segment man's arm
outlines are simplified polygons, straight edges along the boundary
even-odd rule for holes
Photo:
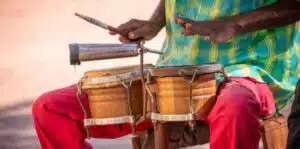
[[[142,38],[144,40],[150,40],[154,38],[161,30],[165,25],[166,24],[165,19],[165,4],[164,0],[160,0],[160,2],[149,20],[142,20],[132,19],[129,21],[125,23],[120,25],[118,28],[118,30],[122,31],[127,33],[129,35],[126,37],[120,36],[119,39],[122,43],[130,43],[134,40],[140,38]],[[113,35],[115,35],[117,33],[111,32],[109,32]]]
[[[183,35],[193,35],[197,34],[204,37],[205,40],[217,43],[223,42],[230,39],[233,36],[237,34],[256,31],[266,29],[274,28],[283,26],[297,22],[300,18],[300,3],[296,0],[279,0],[279,1],[269,6],[234,16],[223,18],[217,20],[205,21],[198,21],[190,20],[182,18],[177,18],[176,22],[181,25],[184,29],[182,32]]]
[[[279,0],[279,1],[267,7],[261,8],[254,11],[238,15],[231,18],[230,20],[237,24],[238,29],[237,29],[235,34],[236,34],[255,31],[266,29],[275,28],[283,26],[297,22],[300,18],[300,3],[296,0]]]
[[[149,20],[150,21],[152,22],[156,22],[160,24],[162,29],[166,24],[165,13],[165,0],[160,0],[160,2],[153,14]]]

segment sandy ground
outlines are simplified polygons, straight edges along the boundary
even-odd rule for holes
[[[69,65],[68,43],[118,43],[117,38],[108,35],[107,31],[100,29],[73,16],[74,12],[78,12],[98,18],[112,25],[116,26],[131,18],[147,19],[150,15],[159,0],[128,0],[124,1],[120,0],[91,0],[87,1],[83,0],[0,0],[0,7],[0,89],[0,149],[36,149],[40,148],[33,128],[30,109],[33,102],[38,96],[44,92],[69,85],[78,81],[85,71],[89,70],[124,65],[137,64],[139,59],[133,58],[94,62],[85,63],[75,69]],[[116,140],[91,140],[95,148],[108,149],[120,148],[129,149],[130,145],[128,137],[124,137]],[[157,38],[147,44],[150,48],[160,49],[164,36],[163,31]],[[148,54],[146,58],[146,62],[151,63],[155,62],[157,56]],[[208,145],[196,148],[200,149],[207,149]]]

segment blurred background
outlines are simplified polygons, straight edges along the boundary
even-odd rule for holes
[[[36,149],[40,148],[33,127],[31,116],[31,105],[38,96],[45,92],[58,88],[64,87],[77,82],[85,71],[110,67],[134,64],[138,64],[139,58],[133,58],[83,63],[74,70],[74,67],[69,65],[69,54],[68,43],[119,43],[116,36],[109,36],[108,32],[96,26],[90,24],[74,16],[74,12],[78,12],[96,18],[114,26],[117,26],[131,18],[148,19],[156,6],[159,0],[53,0],[0,0],[0,88],[0,149]],[[97,140],[93,142],[97,148],[105,149],[114,148],[130,148],[129,138],[125,137],[115,141],[109,140]],[[150,48],[160,49],[164,38],[164,31],[154,40],[147,44]],[[146,57],[146,63],[155,62],[157,56],[149,53]]]
[[[0,0],[0,107],[0,149],[39,149],[40,147],[33,127],[31,115],[31,106],[37,97],[43,93],[54,89],[64,87],[77,82],[82,77],[84,72],[97,69],[134,64],[139,64],[139,58],[132,58],[89,62],[75,68],[69,64],[69,54],[68,43],[119,43],[116,36],[110,36],[107,31],[86,22],[74,16],[74,12],[78,12],[96,18],[114,26],[117,26],[127,21],[131,18],[148,19],[158,3],[159,0],[60,0]],[[91,140],[95,148],[102,149],[131,149],[128,136],[115,140]],[[155,39],[147,43],[148,47],[160,50],[164,39],[164,30]],[[155,63],[157,56],[152,54],[146,54],[146,63]],[[209,145],[204,145],[196,149],[207,149]]]

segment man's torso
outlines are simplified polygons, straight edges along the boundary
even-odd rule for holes
[[[300,74],[300,70],[298,67],[298,62],[300,59],[300,48],[298,43],[300,42],[300,31],[298,25],[290,25],[275,29],[266,30],[238,35],[226,42],[218,44],[214,44],[204,41],[202,37],[198,36],[185,36],[181,35],[182,28],[174,22],[174,18],[178,16],[199,21],[212,20],[223,17],[236,15],[240,13],[246,12],[272,4],[276,0],[165,0],[166,8],[166,39],[163,47],[164,57],[159,59],[157,63],[160,66],[187,65],[199,65],[207,63],[216,62],[220,63],[224,65],[228,74],[232,76],[249,76],[263,82],[268,83],[276,98],[283,107],[287,100],[293,93],[297,79]]]

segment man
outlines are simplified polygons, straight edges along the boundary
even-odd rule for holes
[[[268,116],[274,112],[275,105],[273,95],[279,104],[280,108],[284,106],[288,98],[293,94],[297,78],[300,73],[298,68],[299,50],[297,43],[300,39],[300,34],[298,26],[294,25],[279,27],[296,22],[299,18],[300,3],[295,0],[247,0],[243,1],[237,0],[161,0],[159,5],[149,21],[133,20],[121,25],[118,29],[128,32],[128,38],[120,37],[120,42],[127,43],[134,39],[141,37],[146,40],[150,40],[156,36],[162,28],[166,25],[166,39],[162,49],[164,56],[157,61],[157,66],[190,65],[199,65],[211,62],[217,62],[224,65],[227,73],[231,76],[228,82],[222,82],[219,86],[220,92],[216,103],[205,122],[210,125],[210,149],[257,149],[260,137],[259,126],[259,117]],[[86,134],[83,128],[83,115],[76,100],[76,86],[72,86],[43,94],[36,102],[33,107],[33,116],[36,129],[43,149],[58,148],[56,149],[70,148],[74,149],[91,148],[84,140]],[[101,138],[114,138],[126,135],[131,132],[129,125],[124,124],[123,128],[120,132],[116,126],[104,126],[92,128],[91,136]],[[153,127],[148,122],[138,125],[138,130],[144,130]],[[87,99],[84,99],[85,105],[88,109]]]

